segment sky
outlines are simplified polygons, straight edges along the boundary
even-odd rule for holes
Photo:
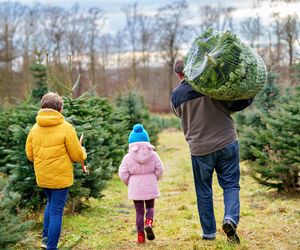
[[[187,0],[191,15],[195,16],[195,25],[199,24],[200,17],[198,17],[196,13],[199,9],[201,5],[211,5],[215,6],[220,5],[223,7],[227,7],[232,6],[238,8],[234,13],[234,19],[237,21],[250,16],[254,17],[258,14],[262,17],[263,24],[268,24],[271,20],[270,16],[274,12],[279,11],[284,15],[297,12],[300,13],[300,0],[294,0],[292,4],[288,4],[276,0],[277,4],[274,4],[274,0],[230,0]],[[175,0],[86,0],[82,1],[70,0],[40,0],[39,3],[48,4],[56,6],[60,6],[66,8],[72,7],[75,3],[79,3],[83,7],[90,7],[97,6],[105,11],[106,22],[102,33],[115,33],[119,30],[123,29],[125,24],[125,16],[121,9],[123,6],[132,4],[136,2],[145,14],[155,13],[158,8],[171,3]],[[18,0],[18,2],[28,5],[33,4],[37,0]],[[0,0],[0,3],[6,1],[4,0]],[[257,8],[253,8],[254,5],[258,6]]]

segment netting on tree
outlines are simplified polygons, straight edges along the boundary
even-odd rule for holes
[[[237,36],[229,31],[222,32],[211,29],[209,29],[194,40],[185,58],[185,65],[184,72],[187,80],[195,90],[213,98],[221,100],[231,100],[246,99],[255,96],[261,89],[265,83],[267,74],[265,64],[261,57],[250,47],[242,42]]]

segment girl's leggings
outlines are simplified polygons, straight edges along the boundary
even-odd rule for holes
[[[137,231],[139,232],[143,232],[144,230],[144,217],[145,211],[144,202],[146,206],[146,218],[152,219],[153,221],[154,213],[154,199],[150,199],[152,200],[144,200],[146,201],[140,200],[134,200],[135,209],[136,211],[136,223]]]

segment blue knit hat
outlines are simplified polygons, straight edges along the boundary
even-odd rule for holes
[[[129,143],[140,142],[148,142],[150,141],[149,138],[147,131],[144,128],[142,124],[135,124],[133,127],[133,129],[130,134],[128,140]]]

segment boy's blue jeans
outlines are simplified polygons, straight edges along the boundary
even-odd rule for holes
[[[62,219],[64,207],[67,199],[68,188],[58,189],[52,189],[44,188],[44,192],[47,197],[47,204],[44,213],[44,219],[43,232],[42,236],[48,238],[47,249],[57,249],[57,245],[59,240],[62,224]]]
[[[239,192],[240,188],[239,183],[240,176],[239,157],[239,145],[237,140],[236,142],[231,143],[220,150],[203,156],[192,156],[192,163],[195,186],[197,196],[198,214],[199,212],[200,221],[203,232],[203,236],[207,238],[212,238],[216,237],[216,224],[213,207],[213,200],[212,181],[214,168],[216,171],[219,184],[223,190],[223,194],[225,210],[224,219],[230,219],[236,226],[239,221],[240,207]]]

